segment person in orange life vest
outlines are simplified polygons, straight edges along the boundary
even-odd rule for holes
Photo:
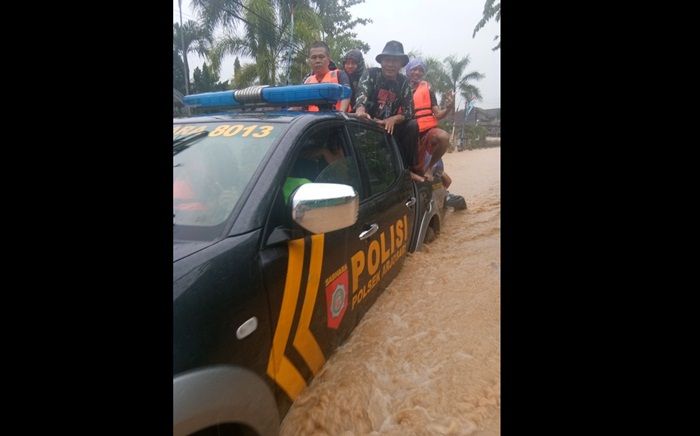
[[[195,154],[190,154],[187,159],[173,166],[173,212],[180,224],[214,225],[222,221],[232,209],[240,195],[240,190],[229,176],[231,170],[224,173],[207,159],[205,154],[199,152]]]
[[[174,208],[175,210],[196,211],[202,211],[206,210],[206,207],[197,197],[190,181],[183,179],[177,179],[173,181],[173,192]]]
[[[206,185],[204,175],[206,169],[203,163],[200,159],[192,159],[187,165],[187,169],[183,164],[179,164],[174,167],[179,169],[173,172],[173,208],[177,211],[195,211],[202,212],[207,210],[208,208],[204,201],[205,195],[203,188]]]
[[[422,80],[426,71],[425,63],[419,58],[415,58],[407,63],[406,70],[413,92],[415,117],[419,127],[419,139],[418,162],[414,171],[424,176],[429,181],[433,181],[433,170],[449,147],[449,134],[438,127],[438,120],[442,119],[453,110],[453,97],[451,93],[446,96],[446,109],[440,109],[434,93],[430,88],[430,84],[426,81]]]
[[[329,47],[325,42],[319,41],[315,41],[310,45],[308,61],[312,69],[312,74],[304,80],[304,84],[325,83],[336,83],[350,87],[350,81],[346,73],[339,69],[330,70],[329,66],[331,61]],[[347,112],[349,109],[350,98],[339,100],[335,105],[335,109],[342,112]],[[308,108],[309,111],[319,111],[319,107],[311,104]]]

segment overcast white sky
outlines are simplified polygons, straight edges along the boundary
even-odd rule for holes
[[[373,22],[364,26],[358,25],[353,30],[357,32],[358,38],[370,44],[370,51],[365,56],[365,60],[368,65],[377,66],[375,58],[382,50],[386,42],[393,39],[402,42],[405,52],[418,51],[424,56],[432,56],[441,60],[450,55],[461,57],[468,54],[471,61],[465,72],[477,71],[486,75],[484,79],[472,83],[480,88],[484,100],[476,105],[486,109],[500,107],[500,49],[496,51],[490,50],[499,42],[492,39],[500,33],[500,24],[493,19],[472,38],[473,29],[482,16],[484,0],[365,0],[364,3],[354,6],[350,10],[354,17],[371,18]],[[224,61],[220,74],[221,80],[231,79],[233,72],[233,57]],[[182,0],[183,21],[195,18],[195,12],[190,9],[190,0]],[[203,64],[204,60],[195,54],[189,54],[190,75],[195,67]],[[173,0],[173,21],[179,22],[178,0]],[[340,54],[333,54],[334,59],[340,58]],[[459,97],[457,103],[462,106]]]

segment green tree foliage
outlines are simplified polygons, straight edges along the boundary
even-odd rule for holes
[[[318,0],[313,2],[315,4],[314,9],[321,18],[322,27],[321,38],[329,45],[333,59],[338,60],[348,51],[355,48],[359,49],[365,54],[369,51],[370,47],[367,43],[357,39],[357,33],[351,30],[358,25],[365,25],[372,22],[372,19],[362,18],[353,18],[347,8],[362,3],[366,0]]]
[[[217,91],[222,91],[228,89],[229,87],[228,81],[220,82],[218,73],[205,62],[201,70],[198,66],[193,73],[192,93],[197,93],[210,92]]]
[[[239,89],[247,87],[258,84],[257,79],[257,65],[254,63],[248,63],[243,65],[240,69],[239,73],[235,74],[232,86],[233,89]]]
[[[179,23],[173,23],[173,48],[183,60],[185,76],[189,78],[189,67],[186,55],[183,55],[183,47],[185,54],[196,53],[200,56],[205,57],[213,42],[212,34],[207,28],[192,20],[188,20],[180,27]]]
[[[496,22],[499,22],[501,14],[500,9],[500,2],[494,6],[495,0],[486,0],[485,2],[482,19],[477,23],[473,32],[473,38],[480,29],[484,27],[486,23],[495,17]],[[494,51],[500,48],[500,40],[497,45],[491,49]],[[497,35],[493,38],[496,40],[500,37]]]
[[[241,64],[238,57],[236,57],[234,63],[234,75],[231,81],[230,89],[239,89],[251,86],[257,84],[257,67],[255,63],[249,63],[242,65]]]
[[[234,63],[234,77],[240,75],[241,71],[241,65],[238,57],[236,55]]]
[[[180,56],[178,52],[174,48],[173,53],[173,87],[179,91],[180,93],[185,94],[185,89],[184,82],[185,78],[184,65]]]
[[[443,96],[449,91],[452,90],[452,85],[450,77],[445,68],[442,62],[433,57],[425,57],[424,61],[426,65],[426,70],[425,79],[430,83],[433,90]]]
[[[469,83],[469,81],[480,80],[486,76],[476,71],[473,71],[465,74],[465,68],[470,64],[469,54],[462,58],[457,58],[453,55],[446,58],[444,61],[447,66],[447,72],[451,85],[451,89],[456,97],[459,90],[468,102],[473,97],[480,101],[483,100],[479,89],[475,86]]]
[[[303,1],[300,5],[288,0],[247,0],[243,2],[239,0],[195,0],[193,4],[204,21],[204,25],[210,28],[221,26],[227,33],[215,45],[210,53],[214,68],[218,71],[225,55],[232,54],[249,56],[256,60],[258,80],[260,84],[274,84],[277,70],[285,49],[291,44],[284,38],[291,23],[291,4],[295,4],[295,14],[304,17],[304,10],[309,8]],[[240,32],[235,32],[237,25],[241,27]]]
[[[370,46],[356,38],[356,34],[350,31],[355,25],[370,22],[365,19],[353,19],[347,9],[351,6],[365,1],[363,0],[193,0],[193,7],[197,10],[204,27],[211,30],[222,28],[226,34],[215,43],[209,54],[214,68],[218,71],[224,57],[229,54],[249,56],[255,59],[256,73],[256,82],[260,84],[286,83],[286,71],[290,64],[290,83],[298,83],[310,70],[306,64],[306,48],[311,41],[325,39],[331,48],[333,59],[339,59],[348,49],[358,47],[367,52]],[[292,30],[292,15],[294,19],[294,25]]]
[[[464,132],[463,133],[467,146],[466,148],[471,149],[485,147],[486,145],[486,137],[488,134],[488,130],[484,126],[478,125],[463,125]]]
[[[482,101],[483,99],[479,88],[471,84],[467,83],[461,83],[459,86],[460,94],[465,100],[467,102],[475,98],[477,101]]]

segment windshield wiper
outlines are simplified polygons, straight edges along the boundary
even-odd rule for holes
[[[173,140],[173,155],[177,154],[185,149],[190,146],[193,141],[209,134],[208,130],[195,133]]]

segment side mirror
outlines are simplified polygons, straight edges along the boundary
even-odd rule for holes
[[[313,233],[317,234],[330,232],[351,226],[357,221],[359,206],[359,196],[352,186],[342,184],[322,183],[307,183],[298,188],[291,197],[292,219],[303,228]]]

